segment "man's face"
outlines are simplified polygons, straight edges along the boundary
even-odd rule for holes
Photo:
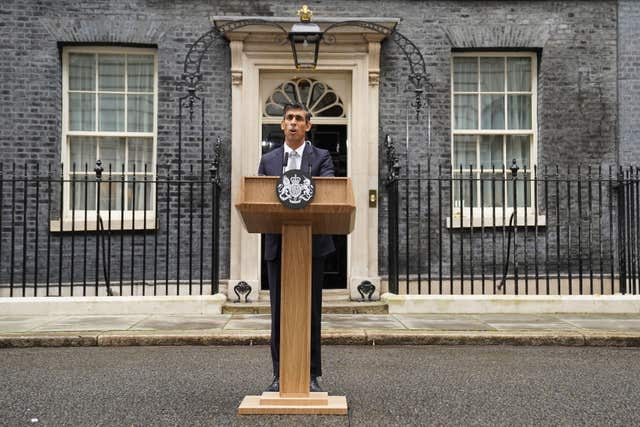
[[[311,122],[306,120],[305,111],[300,109],[289,109],[285,115],[281,123],[281,128],[284,132],[285,140],[289,146],[294,146],[291,148],[297,148],[304,140],[305,134],[311,129]]]

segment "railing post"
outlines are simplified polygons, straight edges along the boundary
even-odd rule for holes
[[[219,171],[219,167],[221,148],[221,140],[218,136],[214,149],[214,158],[210,168],[211,198],[212,196],[211,205],[211,219],[212,217],[211,226],[212,245],[211,250],[211,294],[217,294],[219,290],[218,288],[219,282],[219,264],[220,266],[219,245],[220,236],[219,229],[219,200],[220,196],[219,188],[220,182]]]
[[[101,219],[100,214],[100,201],[101,195],[100,193],[103,169],[101,160],[97,159],[95,169],[94,167],[96,186],[96,244],[95,251],[96,249],[95,258],[95,296],[98,296],[99,290],[99,276],[100,244],[101,232],[100,223]],[[103,262],[107,262],[106,258]]]
[[[625,188],[624,173],[622,167],[619,170],[617,180],[617,208],[618,244],[619,277],[620,283],[620,291],[622,294],[626,293],[626,255],[625,238],[626,234],[625,223]]]
[[[387,217],[388,223],[388,250],[387,254],[388,262],[388,284],[390,293],[398,294],[398,270],[399,240],[398,235],[399,231],[399,227],[398,223],[399,219],[398,188],[398,175],[400,167],[398,159],[390,135],[385,136],[385,144],[387,157],[388,173],[386,184],[388,195],[388,213]]]

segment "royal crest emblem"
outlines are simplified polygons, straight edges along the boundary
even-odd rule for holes
[[[276,187],[277,196],[281,203],[289,208],[298,209],[303,208],[313,199],[315,191],[315,187],[311,176],[299,169],[286,171],[280,178]]]

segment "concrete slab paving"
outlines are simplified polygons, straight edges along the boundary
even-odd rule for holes
[[[129,315],[125,316],[68,316],[45,323],[33,329],[33,331],[97,331],[120,330],[127,330],[148,316],[143,315]]]
[[[495,329],[504,331],[515,330],[533,330],[556,331],[578,331],[578,328],[565,322],[518,322],[506,323],[492,322],[487,324]]]
[[[421,344],[425,345],[446,344],[580,345],[640,346],[640,314],[614,315],[596,314],[359,314],[324,314],[322,326],[323,344]],[[245,345],[269,343],[271,316],[266,314],[178,315],[151,314],[147,315],[101,316],[96,315],[68,316],[0,316],[0,347],[76,346],[175,345]]]
[[[29,317],[20,316],[18,317],[5,317],[0,320],[0,333],[28,332],[34,330],[39,327],[48,324],[49,322],[61,319],[63,317],[54,317],[54,318],[43,316],[29,318]]]
[[[153,315],[142,320],[128,330],[146,330],[144,331],[157,330],[163,331],[170,330],[196,330],[219,329],[223,329],[231,318],[231,315],[205,316],[192,315],[190,316],[173,316]]]
[[[617,319],[640,319],[640,313],[560,313],[553,315],[562,320],[583,319],[591,320],[604,319],[608,320]]]
[[[495,322],[498,323],[514,323],[521,322],[525,323],[542,322],[556,322],[560,320],[558,316],[554,314],[511,314],[494,313],[490,314],[475,314],[470,316],[482,322],[489,323]],[[451,315],[444,315],[446,316],[451,317]]]
[[[224,330],[270,330],[271,324],[271,316],[268,314],[241,314],[235,315],[235,313],[225,326]]]
[[[392,316],[388,315],[371,315],[349,314],[327,314],[322,316],[322,329],[378,329],[382,328],[389,329],[405,329],[405,327]]]
[[[436,318],[432,315],[395,315],[396,319],[404,325],[407,329],[418,330],[422,329],[427,330],[467,331],[465,330],[478,331],[483,331],[496,330],[489,325],[483,322],[476,320],[472,317],[468,316],[460,316],[445,318]]]
[[[612,330],[619,331],[633,331],[640,332],[640,319],[568,319],[567,322],[579,328],[600,331],[606,330],[608,331]]]

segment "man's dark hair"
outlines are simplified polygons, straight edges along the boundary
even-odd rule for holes
[[[299,102],[293,102],[295,103],[286,104],[284,107],[283,114],[283,118],[284,118],[289,110],[303,110],[305,113],[305,119],[307,122],[311,120],[312,115],[305,105]]]

